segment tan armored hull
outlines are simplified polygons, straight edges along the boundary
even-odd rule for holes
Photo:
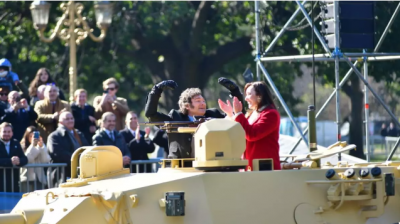
[[[196,158],[185,160],[164,160],[159,173],[149,174],[128,174],[129,170],[122,168],[122,155],[119,149],[111,146],[79,148],[72,157],[72,178],[58,188],[32,192],[22,198],[10,214],[0,215],[0,223],[20,224],[47,223],[63,223],[84,224],[90,223],[119,224],[134,223],[147,224],[161,223],[172,224],[186,223],[201,224],[257,224],[261,223],[284,224],[294,223],[303,224],[350,224],[395,223],[400,221],[400,199],[398,194],[400,187],[396,182],[400,176],[399,172],[400,162],[377,164],[370,163],[349,165],[340,163],[333,165],[327,164],[323,167],[316,167],[316,160],[355,148],[340,141],[328,149],[318,150],[307,155],[300,155],[293,158],[293,162],[284,166],[287,170],[274,171],[260,164],[273,163],[270,159],[253,160],[255,170],[247,172],[238,172],[237,168],[245,165],[244,161],[239,158],[244,139],[232,132],[245,133],[232,121],[222,119],[204,123],[194,130],[196,142]],[[215,141],[214,136],[219,138],[221,145],[209,144]],[[230,141],[227,147],[221,147],[224,141]],[[193,161],[193,167],[182,166]],[[77,171],[79,159],[79,176]]]
[[[110,179],[93,182],[86,186],[69,188],[59,188],[32,193],[21,199],[12,212],[33,210],[38,209],[44,212],[40,222],[28,222],[32,223],[134,223],[191,223],[195,224],[216,223],[274,223],[279,224],[296,223],[353,223],[394,223],[400,221],[400,201],[397,195],[391,198],[379,218],[368,219],[362,210],[361,203],[366,201],[344,201],[341,207],[336,210],[328,207],[327,192],[330,185],[324,184],[310,184],[306,181],[324,181],[326,170],[290,170],[263,172],[209,173],[140,174],[135,175],[130,174]],[[166,192],[184,192],[185,207],[184,216],[167,216],[163,202]],[[386,167],[381,170],[388,173],[395,171],[396,167]],[[51,194],[47,196],[48,192],[53,192],[56,197],[53,199]],[[400,186],[396,185],[396,192],[400,192]]]

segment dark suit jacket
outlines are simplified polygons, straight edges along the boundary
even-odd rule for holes
[[[65,169],[65,177],[71,177],[71,159],[72,155],[77,148],[74,148],[72,141],[66,132],[65,128],[59,126],[55,131],[50,134],[47,141],[47,146],[51,157],[54,163],[67,163],[67,167]],[[90,146],[83,134],[79,130],[75,130],[78,134],[83,146]]]
[[[6,110],[8,106],[7,103],[6,103],[2,101],[0,101],[0,117],[3,117],[5,114],[5,110]]]
[[[89,116],[95,117],[95,111],[93,106],[86,104],[83,110],[81,107],[79,107],[75,102],[71,104],[71,109],[73,116],[75,120],[75,128],[82,132],[86,138],[86,139],[91,146],[92,142],[92,138],[94,134],[95,133],[90,133],[90,126],[96,126],[95,122],[90,121]]]
[[[20,161],[19,165],[14,167],[19,167],[26,165],[28,162],[28,160],[23,151],[20,144],[16,139],[12,139],[10,142],[10,153],[8,154],[2,141],[0,141],[0,167],[13,167],[11,160],[12,157],[15,156],[19,157]],[[19,185],[18,183],[20,179],[20,169],[18,168],[17,169],[13,169],[13,187],[12,184],[12,174],[11,169],[7,169],[5,174],[6,176],[6,189],[4,189],[4,174],[3,170],[1,170],[0,175],[0,192],[19,192]]]
[[[8,122],[12,124],[13,126],[13,138],[17,139],[20,142],[27,128],[31,125],[35,124],[35,121],[38,117],[37,113],[34,110],[34,108],[30,107],[28,112],[22,109],[19,109],[19,113],[14,111],[5,111],[5,115],[2,117],[1,121],[4,122]]]
[[[178,110],[171,110],[168,115],[157,111],[158,104],[161,93],[156,91],[151,91],[147,99],[145,110],[145,116],[148,117],[150,122],[167,121],[190,121],[188,115],[182,113]],[[170,133],[168,134],[169,142],[169,158],[194,158],[194,153],[192,147],[192,134]],[[204,116],[208,118],[223,118],[226,116],[217,109],[213,108],[211,109],[207,109]]]
[[[134,137],[128,128],[126,128],[118,132],[124,137],[124,139],[125,141],[127,145],[128,145],[131,140],[135,138],[135,135]],[[142,134],[142,131],[141,132]],[[143,135],[144,137],[144,134]]]
[[[150,139],[145,139],[145,133],[144,131],[140,131],[141,137],[138,143],[135,138],[132,134],[129,129],[126,128],[119,133],[123,135],[128,147],[129,151],[130,151],[132,160],[147,160],[149,159],[147,154],[149,153],[153,153],[155,149],[155,147],[153,143]],[[151,169],[152,165],[147,163],[146,168],[146,172],[151,172]],[[143,165],[139,165],[139,172],[142,173],[144,172],[144,165],[142,164]],[[132,168],[131,172],[136,173],[136,167],[135,164]]]
[[[123,156],[128,156],[132,159],[131,155],[127,147],[127,145],[123,136],[118,132],[114,130],[113,133],[115,140],[115,141],[112,140],[104,130],[102,130],[98,132],[93,136],[93,145],[96,146],[107,145],[111,145],[115,146],[121,150]]]

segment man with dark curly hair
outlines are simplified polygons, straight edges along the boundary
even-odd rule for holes
[[[149,120],[150,122],[171,121],[193,121],[199,116],[209,118],[224,118],[225,114],[221,113],[218,109],[214,108],[207,109],[205,99],[203,98],[201,90],[198,88],[188,88],[182,92],[179,98],[179,110],[172,109],[168,115],[157,111],[159,99],[163,91],[168,89],[173,90],[177,87],[177,83],[172,80],[165,80],[155,85],[152,89],[147,98],[145,110],[145,115]],[[194,158],[194,154],[192,146],[192,134],[170,133],[168,134],[169,146],[169,155],[163,157],[174,158]],[[232,97],[235,96],[243,102],[243,96],[236,84],[230,80],[225,78],[220,78],[218,82],[230,91]]]

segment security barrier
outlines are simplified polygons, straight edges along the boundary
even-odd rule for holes
[[[150,159],[148,160],[132,160],[130,164],[130,167],[131,173],[156,173],[160,167],[160,165],[161,159]]]
[[[28,164],[22,167],[0,167],[0,191],[7,192],[28,192],[33,191],[39,189],[45,189],[50,188],[54,186],[53,182],[54,182],[55,177],[59,180],[65,176],[65,167],[68,165],[64,163],[48,163],[44,164]],[[36,173],[35,176],[35,180],[29,181],[28,178],[24,181],[20,181],[20,175],[14,176],[18,173],[17,169],[21,172],[23,169],[27,169],[27,172],[33,170],[34,174],[36,169],[42,169],[45,174],[46,178],[45,183],[37,181]],[[15,186],[16,182],[15,182],[14,178],[18,178],[17,182],[19,186]],[[11,185],[6,184],[11,180]],[[23,191],[20,190],[23,189]]]

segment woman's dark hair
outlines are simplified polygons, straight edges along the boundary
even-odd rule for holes
[[[246,95],[246,90],[251,86],[253,86],[254,90],[255,90],[256,96],[261,98],[258,102],[258,103],[255,109],[257,110],[262,107],[265,106],[269,106],[273,108],[274,109],[276,109],[275,103],[274,103],[272,95],[268,87],[265,82],[260,81],[256,81],[256,82],[247,83],[244,88],[244,92]]]
[[[32,98],[33,97],[37,95],[37,89],[40,85],[44,85],[48,83],[52,83],[55,84],[54,80],[51,77],[50,73],[48,69],[43,67],[38,70],[35,77],[32,81],[29,86],[29,94]],[[48,73],[48,78],[46,82],[42,82],[40,78],[41,75],[43,71],[46,71],[47,75]]]
[[[29,135],[34,132],[38,130],[37,129],[35,126],[29,126],[26,130],[21,141],[20,140],[20,144],[24,152],[25,153],[30,144],[29,141]]]

